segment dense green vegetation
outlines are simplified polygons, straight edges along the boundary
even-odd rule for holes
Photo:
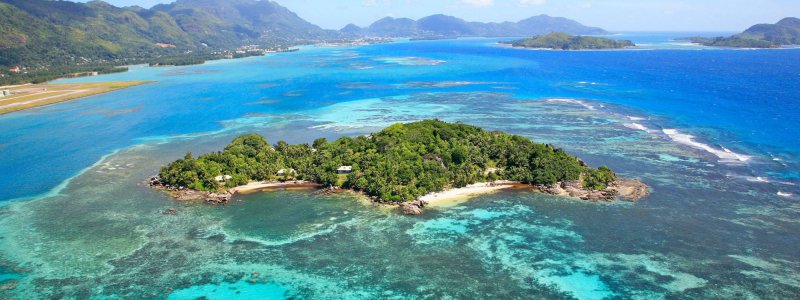
[[[201,190],[214,190],[242,185],[248,182],[295,178],[314,181],[327,186],[338,186],[358,190],[386,201],[408,201],[429,193],[452,187],[462,187],[472,183],[502,179],[534,184],[553,184],[557,182],[583,179],[586,187],[601,190],[617,178],[607,166],[596,169],[585,166],[575,157],[551,145],[537,144],[524,137],[497,132],[489,132],[473,126],[430,120],[413,123],[393,125],[372,136],[346,137],[330,142],[320,138],[312,144],[290,145],[281,141],[271,147],[263,137],[255,134],[245,135],[235,139],[221,152],[208,153],[195,159],[191,154],[162,168],[159,175],[165,184]],[[337,175],[339,166],[352,166],[352,174]],[[215,181],[215,176],[232,175],[232,179],[223,184]],[[282,177],[276,175],[280,169],[297,171],[296,176],[287,171]]]
[[[241,0],[212,1],[204,0],[179,0],[170,4],[164,4],[148,9],[137,7],[116,7],[102,1],[91,1],[84,3],[68,1],[34,0],[0,0],[0,73],[4,83],[25,83],[30,78],[52,78],[54,74],[69,74],[79,72],[72,70],[66,71],[54,69],[79,68],[83,69],[157,62],[156,60],[171,60],[185,64],[198,62],[203,57],[225,50],[232,50],[245,45],[258,45],[266,47],[287,46],[308,43],[334,34],[305,21],[290,11],[271,1]],[[29,75],[8,72],[8,69],[18,65],[25,68]]]
[[[800,19],[796,18],[785,18],[775,24],[759,24],[751,27],[742,33],[728,37],[704,38],[698,37],[688,39],[694,43],[698,43],[706,46],[744,48],[777,48],[783,45],[796,45],[800,44]]]
[[[719,47],[744,48],[778,48],[780,45],[764,40],[748,38],[744,38],[739,36],[732,36],[730,37],[702,38],[700,37],[690,38],[691,42],[704,45],[704,46]]]
[[[207,61],[219,60],[228,58],[235,59],[256,56],[260,56],[264,55],[264,52],[258,51],[247,51],[243,52],[225,51],[226,54],[221,54],[217,53],[213,54],[187,54],[183,55],[162,57],[149,60],[149,66],[177,66],[196,65],[205,63]]]
[[[182,66],[203,64],[207,61],[223,59],[225,56],[218,54],[209,54],[207,55],[190,55],[170,56],[158,58],[149,61],[149,66]]]
[[[573,36],[565,33],[555,32],[549,34],[537,36],[527,39],[509,42],[513,47],[538,48],[542,48],[560,50],[573,50],[596,49],[618,49],[636,46],[633,42],[625,40],[615,40],[606,38],[585,36]]]

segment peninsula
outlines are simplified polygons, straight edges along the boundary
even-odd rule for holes
[[[168,191],[179,200],[202,199],[215,204],[225,204],[234,193],[260,186],[267,187],[316,184],[330,191],[345,189],[361,192],[377,202],[399,205],[406,214],[418,214],[427,203],[448,196],[466,196],[513,186],[523,186],[547,193],[598,201],[612,201],[619,197],[636,200],[647,195],[647,187],[639,181],[618,179],[615,173],[607,167],[592,168],[577,158],[554,146],[535,143],[526,138],[497,131],[486,131],[478,127],[457,123],[446,123],[435,119],[405,124],[395,124],[373,135],[341,138],[331,142],[324,139],[316,139],[312,145],[305,144],[291,145],[281,141],[271,147],[263,137],[255,134],[244,135],[235,139],[221,152],[209,153],[196,158],[190,153],[183,158],[164,166],[157,177],[151,178],[150,185]]]
[[[581,36],[573,36],[566,33],[558,32],[537,36],[527,39],[519,40],[508,42],[500,42],[503,44],[509,44],[514,47],[541,49],[566,50],[592,50],[615,49],[620,49],[637,46],[633,42],[626,40],[615,40],[601,37]]]

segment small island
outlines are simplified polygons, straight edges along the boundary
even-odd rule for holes
[[[573,36],[566,33],[555,32],[549,34],[536,36],[532,38],[508,42],[500,42],[504,44],[509,44],[514,47],[538,49],[569,50],[593,50],[616,49],[622,49],[636,46],[633,42],[626,40],[615,40],[601,37],[581,36]]]
[[[785,18],[775,24],[761,24],[755,25],[740,34],[726,37],[719,37],[711,38],[697,37],[685,38],[693,43],[714,47],[739,48],[780,48],[784,45],[796,45],[800,44],[800,18]]]
[[[226,204],[235,193],[253,189],[313,185],[323,188],[322,192],[349,190],[363,193],[375,202],[396,205],[406,214],[418,214],[430,201],[456,195],[467,196],[508,187],[523,187],[546,193],[596,201],[612,201],[619,198],[635,201],[648,195],[648,187],[637,180],[619,179],[609,167],[591,168],[579,159],[552,145],[535,143],[524,137],[458,123],[446,123],[435,119],[405,124],[395,124],[373,135],[341,138],[331,142],[323,138],[315,140],[312,145],[304,144],[291,145],[281,141],[272,146],[260,135],[250,134],[237,137],[221,152],[208,153],[196,158],[190,153],[162,168],[158,176],[151,178],[149,183],[152,187],[164,190],[180,200],[202,200],[214,204]]]

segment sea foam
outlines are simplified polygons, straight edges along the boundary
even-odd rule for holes
[[[552,99],[547,99],[547,102],[554,103],[563,103],[576,104],[582,106],[587,109],[592,110],[596,110],[596,107],[585,102],[580,100],[573,99],[555,98],[550,98]]]
[[[637,123],[625,123],[621,125],[625,126],[624,127],[635,130],[639,130],[644,131],[650,133],[654,133],[658,131],[649,128],[641,124]]]
[[[751,160],[751,156],[736,153],[724,147],[720,149],[715,148],[710,145],[698,142],[694,140],[694,136],[688,134],[682,133],[675,129],[663,129],[663,133],[669,137],[675,142],[708,152],[720,158],[719,162],[728,163],[744,163]]]

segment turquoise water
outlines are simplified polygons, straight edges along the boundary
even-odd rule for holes
[[[0,166],[7,178],[0,184],[0,286],[0,298],[60,298],[253,299],[314,298],[318,299],[501,298],[653,299],[658,298],[796,298],[800,293],[800,228],[798,123],[800,50],[721,50],[687,45],[670,38],[686,34],[628,34],[643,47],[637,50],[568,52],[508,49],[489,39],[405,42],[385,45],[339,48],[306,47],[300,52],[171,68],[132,67],[131,72],[63,81],[154,80],[152,84],[0,117]],[[654,195],[637,203],[594,204],[518,191],[506,191],[480,197],[451,208],[433,209],[418,217],[405,217],[347,194],[324,196],[308,191],[285,191],[237,196],[231,206],[219,207],[175,202],[141,183],[162,165],[190,151],[197,153],[218,150],[239,133],[259,132],[271,141],[310,142],[315,138],[366,134],[392,123],[432,118],[458,121],[511,132],[563,147],[594,165],[607,164],[625,176],[640,178],[652,186]],[[177,208],[177,216],[162,215],[165,208]]]

